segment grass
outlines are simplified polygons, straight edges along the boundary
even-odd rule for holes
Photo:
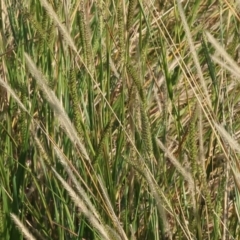
[[[1,4],[0,79],[0,153],[0,239],[129,239],[133,240],[144,239],[240,239],[239,154],[239,98],[239,27],[238,2],[206,0],[200,1],[141,1],[137,0],[121,1],[86,1],[82,0],[68,1],[49,1],[45,0],[25,1],[2,0]]]

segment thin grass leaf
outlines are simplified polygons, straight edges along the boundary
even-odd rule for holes
[[[109,238],[108,233],[104,224],[97,219],[95,217],[88,209],[84,203],[74,191],[60,175],[52,168],[52,170],[58,179],[61,183],[64,188],[65,188],[75,204],[79,207],[81,212],[85,215],[94,228],[99,232],[104,239],[109,240],[112,238]]]
[[[0,83],[6,90],[7,88],[7,90],[18,104],[24,111],[28,113],[28,111],[19,98],[8,84],[7,82],[6,84],[5,80],[4,82],[0,76]]]
[[[126,240],[128,239],[117,217],[118,216],[116,216],[112,206],[109,198],[107,192],[106,187],[104,185],[102,180],[100,176],[98,176],[98,181],[100,185],[103,195],[105,201],[108,208],[109,214],[110,212],[110,216],[112,219],[112,221],[121,237],[121,239],[125,239]]]
[[[173,155],[167,150],[159,139],[156,139],[157,143],[162,150],[166,153],[172,163],[185,179],[189,184],[190,189],[193,191],[194,187],[194,181],[190,173],[185,170]]]
[[[49,103],[50,104],[59,120],[64,127],[65,130],[72,142],[77,144],[77,145],[80,149],[83,156],[86,160],[90,161],[90,159],[85,148],[81,142],[77,134],[77,132],[59,101],[53,91],[48,87],[46,83],[47,81],[45,77],[43,75],[37,68],[30,57],[25,52],[25,55],[26,63],[31,73],[35,78],[40,87],[44,93]]]
[[[76,53],[78,52],[73,40],[68,31],[66,27],[62,24],[57,15],[50,4],[45,0],[40,0],[40,1],[42,5],[46,10],[47,11],[49,16],[55,23],[59,29],[64,38],[66,42],[75,52]]]
[[[232,69],[233,72],[239,76],[240,74],[240,69],[236,62],[232,59],[232,58],[226,51],[215,39],[209,32],[206,32],[206,35],[208,39],[213,45],[217,51],[218,55],[219,54],[227,61],[228,65],[227,67],[225,63],[224,63],[221,65],[229,68],[227,69]],[[215,58],[214,56],[214,60],[217,60],[216,56]]]
[[[239,152],[240,154],[240,146],[236,140],[231,136],[230,135],[224,128],[224,127],[216,123],[214,123],[215,126],[220,135],[221,135],[228,145],[228,146],[237,152]]]
[[[81,186],[80,184],[81,184],[76,178],[70,167],[66,161],[65,158],[60,150],[56,147],[54,147],[54,149],[61,163],[64,167],[70,178],[73,182],[78,192],[78,193],[85,203],[89,210],[95,217],[100,223],[101,219],[99,214],[94,206],[91,202],[90,198],[87,193]]]
[[[205,95],[207,102],[209,106],[210,108],[211,106],[211,102],[210,98],[205,81],[203,76],[201,67],[199,61],[196,51],[195,46],[194,46],[191,34],[189,27],[187,23],[183,8],[182,7],[181,1],[177,0],[177,3],[179,11],[186,34],[190,48],[193,58],[195,65],[196,66],[198,75],[202,85],[203,91]]]

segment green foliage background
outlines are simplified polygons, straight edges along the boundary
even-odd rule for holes
[[[239,21],[239,1],[191,0],[187,1],[105,0],[20,0],[2,0],[0,18],[0,205],[0,239],[155,239],[240,239],[239,218],[240,203],[239,194],[239,110]]]

